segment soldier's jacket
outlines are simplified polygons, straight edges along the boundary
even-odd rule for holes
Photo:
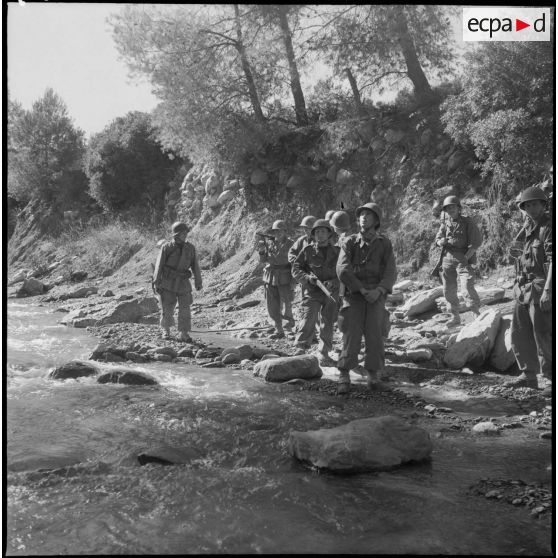
[[[187,242],[181,243],[174,239],[164,243],[161,247],[160,252],[155,267],[153,275],[154,284],[157,289],[161,288],[176,293],[181,294],[191,292],[192,288],[189,280],[193,274],[196,287],[201,287],[202,283],[201,273],[195,248],[191,243]]]
[[[285,238],[284,240],[271,242],[269,246],[264,253],[260,253],[260,261],[268,263],[264,269],[263,279],[264,283],[274,286],[279,286],[291,283],[291,265],[288,258],[289,249],[294,242],[289,238]]]
[[[519,266],[518,272],[519,276],[514,287],[514,296],[521,302],[528,303],[531,298],[538,303],[542,294],[546,280],[546,268],[552,261],[553,242],[552,237],[552,221],[548,215],[544,214],[539,223],[533,222],[529,217],[516,237],[516,241],[524,242],[522,253],[518,260]]]
[[[449,241],[445,248],[451,253],[465,253],[470,248],[478,249],[482,243],[482,234],[472,218],[467,216],[460,215],[455,221],[449,217],[441,223],[439,230],[436,236],[436,242],[444,237]]]
[[[390,294],[397,277],[397,273],[392,245],[389,239],[382,234],[378,234],[369,242],[359,233],[341,238],[341,246],[336,271],[340,280],[351,293],[356,293],[362,288],[372,289],[380,286],[384,288]]]
[[[288,261],[292,264],[302,249],[307,245],[312,243],[312,239],[307,236],[308,235],[304,235],[300,237],[293,243],[288,252]]]
[[[320,288],[308,282],[311,273],[315,276],[322,281],[334,297],[339,292],[339,284],[336,272],[336,266],[340,249],[328,243],[324,248],[320,248],[316,242],[312,242],[303,248],[295,259],[292,265],[292,275],[309,293],[318,295],[322,292]]]

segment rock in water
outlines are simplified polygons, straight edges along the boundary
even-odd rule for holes
[[[31,277],[32,278],[25,279],[22,286],[21,286],[16,295],[17,297],[34,296],[45,293],[45,285],[40,281],[36,279]]]
[[[76,360],[74,360],[54,369],[49,376],[50,378],[63,380],[68,379],[75,379],[75,378],[91,376],[96,374],[100,371],[98,367],[90,363]]]
[[[309,379],[322,377],[322,371],[316,357],[312,355],[299,355],[301,356],[282,357],[260,361],[254,366],[254,376],[263,376],[265,380],[271,382],[282,382],[296,378]]]
[[[475,434],[494,435],[498,435],[500,432],[496,425],[489,421],[480,422],[475,425],[472,430]]]
[[[348,473],[389,469],[408,462],[421,461],[430,457],[433,447],[429,435],[425,430],[409,424],[394,415],[356,420],[335,428],[303,432],[291,431],[288,443],[289,453],[300,460],[308,462],[317,467]]]
[[[97,380],[97,382],[102,384],[109,383],[113,383],[133,385],[157,385],[157,382],[150,376],[142,372],[126,369],[114,369],[100,376]]]
[[[482,365],[490,353],[494,344],[501,320],[501,316],[498,310],[486,310],[480,314],[478,318],[473,322],[463,327],[459,333],[454,343],[448,348],[444,357],[444,361],[450,368],[455,369],[462,368],[466,363],[474,367],[478,367]]]

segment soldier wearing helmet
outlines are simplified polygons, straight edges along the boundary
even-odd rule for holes
[[[466,292],[469,299],[470,308],[475,315],[479,315],[481,303],[474,285],[474,279],[472,266],[476,261],[476,253],[482,242],[482,234],[472,218],[461,214],[461,204],[457,196],[452,195],[445,198],[442,205],[442,221],[436,237],[436,244],[444,249],[441,274],[445,298],[449,305],[453,316],[451,320],[447,322],[448,326],[461,324],[459,309],[460,305],[457,292],[457,278],[459,277],[461,285],[461,290]]]
[[[174,324],[174,310],[178,303],[178,322],[177,326],[180,333],[180,341],[193,342],[189,334],[191,327],[191,317],[190,306],[192,302],[192,288],[190,280],[193,274],[195,287],[198,291],[202,289],[202,281],[200,268],[195,248],[190,242],[185,241],[190,228],[184,222],[175,222],[172,226],[173,240],[164,242],[161,246],[154,270],[153,277],[153,287],[159,297],[161,311],[160,326],[162,330],[164,339],[170,339],[170,329]]]
[[[288,251],[293,242],[287,235],[287,226],[285,221],[276,219],[268,233],[274,236],[274,241],[269,245],[260,241],[258,249],[260,261],[266,263],[263,274],[264,287],[268,313],[275,325],[274,338],[285,338],[282,322],[283,316],[288,322],[288,327],[292,328],[295,324],[292,312],[292,304],[293,294],[292,290],[291,265],[288,259]],[[284,306],[284,313],[281,312],[281,306]]]
[[[340,374],[337,393],[347,393],[350,388],[350,370],[357,367],[363,334],[365,339],[365,355],[364,364],[367,374],[367,383],[370,390],[381,386],[378,381],[378,373],[384,369],[385,363],[383,338],[386,327],[386,315],[385,302],[387,294],[391,293],[397,274],[392,244],[387,237],[379,232],[382,217],[380,207],[374,203],[367,203],[356,210],[359,233],[342,238],[336,272],[342,284],[340,289],[343,298],[338,321],[339,328],[343,335],[343,347],[337,364]]]
[[[349,233],[351,226],[351,220],[349,214],[345,211],[341,210],[335,212],[331,217],[330,224],[338,237],[338,246],[339,244],[339,240]]]
[[[293,244],[289,250],[288,255],[288,259],[291,264],[293,263],[296,257],[305,245],[310,244],[312,241],[311,233],[312,227],[316,220],[316,216],[308,215],[303,218],[298,226],[302,233],[302,234]]]
[[[335,365],[329,354],[332,349],[334,324],[337,318],[339,284],[336,273],[336,265],[340,248],[329,243],[329,239],[333,231],[327,219],[317,219],[311,230],[312,242],[303,247],[292,264],[292,275],[302,286],[303,295],[301,305],[301,320],[297,328],[296,345],[302,349],[309,349],[315,333],[315,329],[318,318],[320,328],[319,337],[318,358],[321,365]],[[329,298],[316,284],[317,279],[322,282],[333,298]]]
[[[547,197],[541,188],[534,186],[523,191],[519,200],[519,208],[526,218],[523,226],[516,238],[516,242],[523,247],[517,256],[514,292],[515,305],[512,318],[511,333],[511,344],[521,375],[506,383],[510,387],[538,387],[537,376],[539,372],[548,380],[552,380],[553,317],[552,310],[553,253],[552,222],[547,212]],[[547,388],[542,394],[552,396],[552,388]]]

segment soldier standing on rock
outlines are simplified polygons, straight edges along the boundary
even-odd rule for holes
[[[333,332],[334,324],[337,318],[339,284],[336,273],[336,265],[339,252],[339,248],[330,244],[329,240],[333,231],[327,219],[317,219],[311,230],[313,242],[303,248],[296,258],[292,265],[292,275],[302,285],[303,295],[301,306],[301,320],[297,329],[296,346],[302,349],[310,348],[315,332],[316,321],[320,318],[320,327],[319,360],[321,365],[336,365],[329,355],[333,347]],[[318,279],[333,296],[329,297],[317,284]]]
[[[175,222],[172,226],[173,240],[162,244],[153,275],[154,290],[158,293],[161,307],[161,316],[160,323],[164,339],[170,339],[170,329],[174,324],[174,311],[178,302],[178,329],[180,333],[180,340],[187,342],[192,342],[189,332],[191,328],[191,317],[190,306],[193,300],[190,279],[193,274],[195,287],[198,291],[202,289],[202,278],[195,247],[185,240],[190,228],[184,222]]]
[[[538,388],[537,373],[541,373],[547,379],[552,380],[552,340],[553,336],[552,289],[553,274],[552,253],[553,249],[552,220],[546,211],[547,205],[547,197],[541,188],[533,186],[522,192],[518,208],[528,217],[516,238],[516,242],[524,244],[522,249],[512,247],[512,255],[517,257],[516,271],[517,275],[513,290],[515,302],[511,328],[511,339],[512,347],[521,375],[506,383],[507,387],[525,387]],[[552,396],[552,388],[547,388],[542,394]]]
[[[287,237],[285,220],[276,220],[273,224],[270,232],[275,238],[269,246],[265,241],[259,241],[258,250],[260,261],[267,262],[263,277],[268,314],[275,324],[275,338],[284,338],[285,335],[282,324],[281,304],[284,304],[284,317],[288,322],[288,327],[293,328],[295,323],[292,311],[292,302],[293,298],[291,268],[288,257],[289,250],[293,241]]]
[[[482,242],[482,234],[471,217],[461,215],[461,205],[459,199],[455,196],[449,196],[443,201],[442,211],[448,215],[449,219],[443,219],[436,237],[436,244],[446,251],[442,263],[442,278],[444,295],[451,308],[453,318],[447,322],[448,326],[461,324],[459,309],[460,304],[457,293],[457,277],[459,276],[462,290],[467,292],[470,302],[471,309],[475,315],[479,315],[481,303],[477,292],[474,286],[474,279],[472,266],[476,261],[476,252]]]
[[[383,336],[386,323],[386,315],[385,302],[387,294],[391,293],[397,274],[392,244],[388,238],[378,232],[381,220],[381,211],[376,203],[368,203],[356,209],[359,233],[345,237],[342,241],[336,271],[341,283],[341,294],[343,298],[338,321],[339,328],[343,335],[343,348],[338,361],[339,376],[338,394],[348,393],[350,386],[350,370],[357,367],[362,337],[365,336],[365,352],[364,367],[367,372],[367,383],[369,388],[373,389],[378,386],[378,372],[382,371],[385,365]]]

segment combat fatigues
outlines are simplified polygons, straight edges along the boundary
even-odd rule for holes
[[[292,245],[288,251],[288,259],[289,263],[293,264],[296,258],[302,249],[313,242],[312,238],[307,236],[308,235],[303,235],[296,240]]]
[[[328,243],[325,247],[319,247],[317,243],[313,242],[302,249],[292,264],[292,275],[302,285],[301,320],[297,328],[296,345],[303,348],[309,348],[315,334],[316,323],[320,317],[319,350],[325,356],[332,350],[334,324],[337,318],[339,283],[336,273],[336,265],[339,252],[339,248]],[[317,286],[308,281],[311,274],[315,275],[325,286],[333,296],[333,301]]]
[[[514,285],[514,297],[516,301],[512,318],[511,333],[512,348],[520,370],[529,378],[536,380],[536,375],[540,372],[548,379],[552,379],[552,342],[553,314],[551,310],[543,312],[540,307],[540,301],[546,280],[546,266],[552,263],[552,224],[550,218],[545,214],[537,224],[529,218],[515,240],[524,242],[523,251],[518,261],[516,281]]]
[[[466,292],[470,300],[470,306],[473,311],[478,312],[481,305],[480,299],[475,289],[473,271],[471,265],[477,261],[474,255],[469,261],[464,257],[469,248],[478,249],[482,242],[482,235],[472,218],[460,215],[455,221],[449,218],[443,221],[436,236],[436,242],[445,237],[449,241],[445,246],[446,252],[442,262],[442,276],[444,295],[451,308],[452,314],[459,314],[459,301],[457,293],[457,277],[459,277],[462,291]]]
[[[272,242],[265,252],[260,252],[260,261],[267,262],[264,271],[263,277],[268,314],[274,322],[278,333],[283,331],[282,323],[281,304],[284,303],[284,316],[290,323],[294,324],[294,318],[292,312],[292,301],[293,297],[292,286],[291,265],[288,259],[288,253],[292,243],[292,239],[286,238],[285,240]]]
[[[338,361],[338,370],[347,372],[357,366],[362,337],[365,336],[365,357],[364,366],[367,370],[377,372],[383,370],[385,363],[383,338],[386,326],[385,294],[380,295],[374,303],[369,303],[359,291],[362,288],[370,289],[382,286],[387,293],[391,293],[397,275],[392,245],[388,238],[381,234],[377,234],[369,240],[360,233],[342,239],[341,248],[336,269],[337,274],[342,284],[341,291],[343,298],[338,321],[339,328],[343,335],[343,348]]]
[[[202,283],[201,274],[195,248],[191,243],[174,240],[163,243],[155,267],[153,277],[155,289],[158,293],[161,307],[161,313],[160,326],[167,331],[174,323],[174,311],[178,302],[178,330],[185,335],[191,330],[191,317],[190,306],[193,300],[190,279],[193,275],[196,288],[201,288]]]

